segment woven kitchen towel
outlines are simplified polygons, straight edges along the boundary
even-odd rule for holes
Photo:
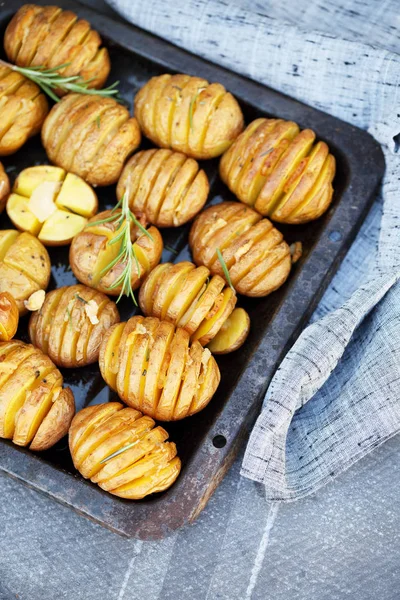
[[[387,167],[381,195],[312,319],[312,324],[304,331],[283,361],[271,383],[260,415],[250,438],[242,468],[243,475],[265,484],[268,499],[292,500],[312,492],[397,432],[400,427],[400,282],[400,227],[400,104],[399,99],[400,65],[398,28],[400,13],[398,1],[352,0],[310,4],[308,0],[285,0],[264,2],[209,0],[157,1],[108,0],[111,5],[130,21],[187,49],[370,131],[383,146]]]

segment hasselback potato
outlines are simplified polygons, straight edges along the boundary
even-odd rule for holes
[[[153,493],[163,491],[170,487],[178,476],[181,468],[181,462],[177,454],[176,445],[172,442],[167,442],[168,434],[162,427],[156,425],[152,418],[143,415],[138,411],[115,402],[86,407],[74,417],[69,433],[69,443],[71,455],[76,468],[82,475],[112,494],[126,499],[137,500]]]
[[[132,407],[156,419],[167,421],[178,420],[196,413],[207,405],[219,384],[220,376],[218,367],[209,350],[203,348],[197,340],[190,344],[190,335],[182,328],[175,328],[172,323],[150,317],[134,316],[128,322],[115,325],[107,332],[101,344],[99,362],[102,375],[107,384],[115,390],[123,401]]]
[[[138,216],[143,215],[148,222],[160,227],[173,227],[182,225],[194,217],[202,208],[206,202],[209,190],[208,178],[203,170],[199,170],[199,165],[193,158],[187,158],[184,154],[166,149],[152,149],[134,154],[125,166],[118,183],[116,196],[120,199],[127,190],[131,210]]]
[[[80,282],[110,295],[119,296],[122,286],[120,285],[110,289],[120,276],[127,262],[120,261],[107,271],[107,268],[118,255],[119,243],[111,243],[119,233],[117,221],[108,222],[93,226],[89,223],[96,223],[113,215],[109,210],[100,213],[91,219],[85,229],[73,239],[70,250],[70,263],[73,273]],[[131,226],[131,238],[134,251],[140,267],[140,273],[138,273],[137,264],[133,261],[131,272],[131,285],[133,290],[139,287],[144,278],[159,262],[161,257],[163,246],[162,238],[158,230],[152,226],[147,230],[151,238],[146,235],[136,226]],[[112,213],[118,218],[119,211]]]
[[[14,153],[32,136],[39,132],[49,109],[47,99],[38,86],[33,82],[6,66],[0,65],[0,156],[6,156]]]
[[[204,266],[196,267],[193,263],[184,261],[176,264],[166,263],[161,264],[151,271],[141,287],[139,295],[139,305],[146,316],[158,317],[186,330],[191,337],[191,341],[198,340],[203,346],[209,343],[227,323],[228,319],[234,311],[237,299],[235,292],[226,284],[224,279],[218,275],[210,276],[210,270]],[[234,345],[230,350],[236,349],[245,341],[250,326],[246,320],[246,329],[239,332]],[[224,353],[229,352],[229,347],[224,347]]]
[[[21,233],[15,230],[0,230],[0,292],[8,292],[14,297],[21,316],[27,312],[24,302],[36,291],[47,289],[50,277],[50,260],[46,249],[39,240],[27,232]]]
[[[2,164],[0,161],[0,214],[4,210],[10,191],[10,185],[8,176],[4,169]]]
[[[16,340],[12,340],[8,342],[0,342],[0,437],[10,439],[16,444],[22,446],[29,446],[33,450],[44,450],[52,446],[67,433],[75,411],[74,397],[70,389],[62,389],[63,380],[62,376],[49,357],[33,346]]]
[[[165,74],[150,79],[137,94],[134,101],[136,117],[144,134],[158,146],[183,152],[196,159],[209,159],[220,155],[228,148],[243,129],[244,123],[242,112],[235,98],[219,83],[210,84],[206,79],[182,74],[174,75]]]
[[[13,192],[9,197],[7,203],[7,213],[10,219],[17,228],[22,231],[27,231],[38,238],[44,245],[55,246],[69,244],[74,236],[82,230],[90,217],[96,213],[98,206],[97,197],[92,188],[81,178],[58,167],[43,165],[26,168],[18,176],[13,187]]]
[[[32,314],[29,324],[29,333],[31,342],[51,358],[55,364],[61,367],[78,367],[87,365],[97,361],[102,338],[107,330],[113,325],[119,321],[119,314],[116,305],[104,294],[82,285],[74,285],[59,288],[48,293],[41,308]]]
[[[238,293],[248,296],[265,296],[279,288],[288,277],[291,266],[290,250],[282,235],[271,223],[268,219],[262,219],[260,214],[248,207],[236,202],[225,202],[209,207],[198,216],[192,226],[189,241],[195,264],[204,265],[213,273],[224,276],[223,263],[226,265],[231,282]],[[218,256],[218,249],[222,256],[222,262]]]
[[[100,47],[102,42],[98,33],[92,29],[87,21],[78,19],[77,15],[70,11],[54,6],[43,6],[28,4],[21,7],[14,16],[7,27],[4,38],[4,47],[9,60],[19,66],[26,67],[41,66],[47,68],[52,68],[62,65],[66,65],[58,72],[65,77],[78,76],[88,82],[88,88],[102,88],[110,72],[110,62],[107,49]]]
[[[222,157],[220,164],[220,176],[239,200],[254,208],[261,214],[279,222],[293,224],[303,223],[316,219],[324,213],[330,205],[333,194],[332,182],[335,174],[335,160],[326,143],[321,141],[315,142],[316,135],[311,129],[300,130],[296,123],[279,119],[269,119],[261,118],[252,122]]]
[[[0,292],[0,342],[8,341],[13,338],[17,330],[19,321],[19,311],[16,302],[9,292]]]
[[[103,186],[115,183],[120,176],[125,160],[138,146],[141,138],[139,126],[135,118],[130,118],[128,110],[112,98],[72,93],[66,96],[52,108],[43,125],[42,132],[42,141],[50,161],[66,170],[74,173],[93,185]]]

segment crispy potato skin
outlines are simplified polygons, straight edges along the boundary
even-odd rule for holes
[[[197,339],[204,347],[215,337],[234,309],[237,299],[236,295],[226,284],[223,278],[218,275],[210,276],[210,270],[204,266],[196,267],[193,263],[184,261],[176,264],[164,263],[157,266],[146,279],[140,289],[139,296],[139,304],[144,315],[160,318],[186,330],[191,337],[192,342]]]
[[[252,122],[225,153],[220,162],[220,176],[239,200],[252,207],[264,216],[268,216],[274,221],[291,224],[305,223],[318,218],[327,210],[332,200],[333,192],[332,182],[335,175],[335,159],[324,142],[315,142],[315,133],[309,129],[300,131],[296,123],[279,119],[269,119],[261,118]]]
[[[282,235],[271,223],[268,219],[262,219],[260,214],[248,207],[236,202],[225,202],[208,208],[195,219],[190,232],[189,241],[194,261],[198,265],[204,265],[213,273],[224,277],[222,266],[217,255],[217,249],[220,250],[230,276],[231,281],[236,291],[246,296],[259,297],[266,296],[280,287],[288,277],[291,266],[291,259],[290,250]]]
[[[179,475],[181,464],[175,444],[167,441],[168,433],[161,427],[156,425],[152,418],[143,415],[138,411],[115,402],[83,408],[73,419],[69,433],[69,446],[75,468],[86,478],[97,484],[103,489],[114,495],[131,500],[139,500],[150,494],[163,491],[170,487]]]
[[[0,65],[0,156],[6,156],[15,153],[31,137],[39,132],[49,109],[47,99],[36,84],[17,72],[12,71],[9,67]]]
[[[100,213],[91,219],[85,229],[72,240],[69,257],[71,268],[77,279],[82,283],[110,295],[118,296],[122,290],[121,286],[111,289],[109,288],[119,277],[126,263],[119,262],[111,269],[100,276],[101,271],[112,261],[119,249],[118,243],[111,246],[107,243],[118,233],[116,222],[112,222],[92,227],[89,226],[90,222],[96,222],[110,216],[111,210]],[[155,227],[148,227],[152,240],[136,227],[132,227],[131,236],[140,267],[140,274],[138,274],[136,263],[132,265],[131,280],[132,290],[138,288],[146,276],[160,261],[163,247],[163,243],[161,235]]]
[[[166,74],[152,78],[143,87],[134,98],[135,115],[144,134],[158,146],[182,152],[195,159],[209,159],[220,155],[228,148],[243,129],[244,123],[242,112],[237,101],[220,83],[210,83],[204,79],[181,74],[173,75]]]
[[[109,329],[102,341],[99,359],[101,373],[107,384],[114,389],[125,403],[151,417],[163,421],[172,421],[181,419],[196,413],[206,406],[217,389],[220,379],[220,373],[217,365],[209,350],[205,349],[196,341],[190,343],[189,334],[183,329],[177,328],[171,323],[151,317],[134,316],[126,323],[119,324]]]
[[[62,388],[63,380],[62,376],[51,360],[38,349],[29,344],[16,340],[12,340],[8,342],[0,342],[0,437],[11,439],[15,444],[39,451],[48,449],[58,441],[67,433],[75,411],[74,397],[71,390]]]
[[[43,125],[42,132],[42,142],[51,162],[81,177],[91,184],[97,186],[104,186],[116,183],[121,174],[123,166],[126,160],[140,144],[141,136],[139,126],[135,118],[130,118],[128,110],[111,98],[104,98],[96,95],[90,96],[72,93],[66,96],[52,108]]]
[[[65,76],[74,76],[78,75],[86,81],[90,79],[89,87],[99,89],[104,85],[110,71],[110,61],[107,49],[100,47],[102,42],[98,33],[90,28],[90,24],[84,20],[78,20],[77,15],[70,11],[65,11],[55,6],[40,6],[32,4],[27,4],[20,8],[9,23],[4,36],[4,46],[8,59],[20,67],[39,66],[51,68],[70,63],[58,72]],[[63,95],[63,91],[57,90],[58,95]]]
[[[46,290],[49,283],[51,265],[47,250],[39,240],[27,232],[21,233],[15,230],[0,230],[0,292],[10,292],[17,304],[20,316],[26,314],[27,310],[23,302],[34,292],[41,289]]]
[[[124,191],[128,191],[130,208],[138,216],[144,216],[146,221],[160,227],[174,227],[182,225],[192,219],[203,207],[207,199],[209,191],[209,184],[207,176],[194,159],[186,157],[184,154],[166,149],[153,149],[139,152],[132,156],[124,168],[117,185],[117,198],[122,198]]]
[[[84,366],[96,362],[98,358],[101,340],[107,330],[113,325],[119,321],[119,314],[115,303],[102,293],[82,285],[74,285],[57,289],[47,294],[43,305],[39,311],[32,313],[29,324],[29,334],[32,343],[50,357],[57,366],[67,368]],[[87,307],[89,302],[96,305],[96,316],[99,321],[96,325],[92,323],[87,312]]]
[[[8,176],[4,169],[2,164],[0,161],[0,214],[4,210],[10,191],[10,184]]]
[[[0,292],[0,341],[8,341],[13,338],[17,330],[19,321],[19,314],[18,307],[12,295],[7,292]]]

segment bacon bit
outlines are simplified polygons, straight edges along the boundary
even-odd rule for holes
[[[94,299],[91,299],[84,307],[86,314],[88,317],[92,325],[97,325],[99,322],[98,315],[97,317],[98,311],[98,305]]]
[[[28,299],[29,300],[24,300],[24,304],[27,309],[32,312],[37,311],[41,309],[45,300],[45,291],[43,290],[37,290],[36,292],[32,293]]]

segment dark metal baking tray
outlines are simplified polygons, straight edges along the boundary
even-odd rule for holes
[[[239,99],[247,122],[262,115],[295,120],[300,126],[314,128],[318,137],[328,143],[337,160],[334,198],[330,211],[317,221],[303,226],[280,227],[288,242],[301,240],[304,248],[303,256],[282,288],[268,297],[260,299],[240,299],[240,304],[248,310],[252,324],[250,336],[241,351],[217,358],[222,376],[220,387],[208,407],[197,415],[177,423],[166,425],[172,440],[176,441],[183,464],[182,472],[175,485],[166,492],[139,502],[129,502],[110,495],[79,476],[73,467],[65,438],[49,451],[38,455],[4,440],[0,444],[0,470],[118,533],[145,539],[158,539],[196,518],[229,468],[253,423],[268,384],[278,364],[305,324],[355,236],[370,206],[384,172],[384,159],[379,145],[365,132],[284,95],[195,56],[137,28],[108,18],[72,1],[57,2],[61,7],[71,9],[90,21],[93,27],[99,31],[110,51],[112,63],[111,82],[119,79],[122,94],[131,107],[134,93],[152,76],[164,72],[184,72],[220,82]],[[87,404],[116,399],[101,378],[96,365],[77,370],[63,370],[66,384],[73,388],[78,410]],[[24,167],[49,162],[37,136],[14,155],[3,160],[11,178]],[[52,264],[51,287],[74,283],[75,279],[68,268],[68,249],[50,249]],[[188,258],[187,240],[188,226],[177,230],[162,230],[164,242],[179,251],[178,257],[165,249],[162,259],[177,261]],[[217,160],[203,163],[211,182],[210,203],[233,198],[217,177]],[[19,0],[6,0],[1,7],[0,30],[2,35],[13,13],[26,2]],[[102,207],[115,204],[115,187],[98,190]],[[120,304],[123,319],[133,314],[131,303],[125,301]],[[27,341],[27,318],[22,320],[18,336]],[[2,229],[11,226],[3,214],[0,223]]]

